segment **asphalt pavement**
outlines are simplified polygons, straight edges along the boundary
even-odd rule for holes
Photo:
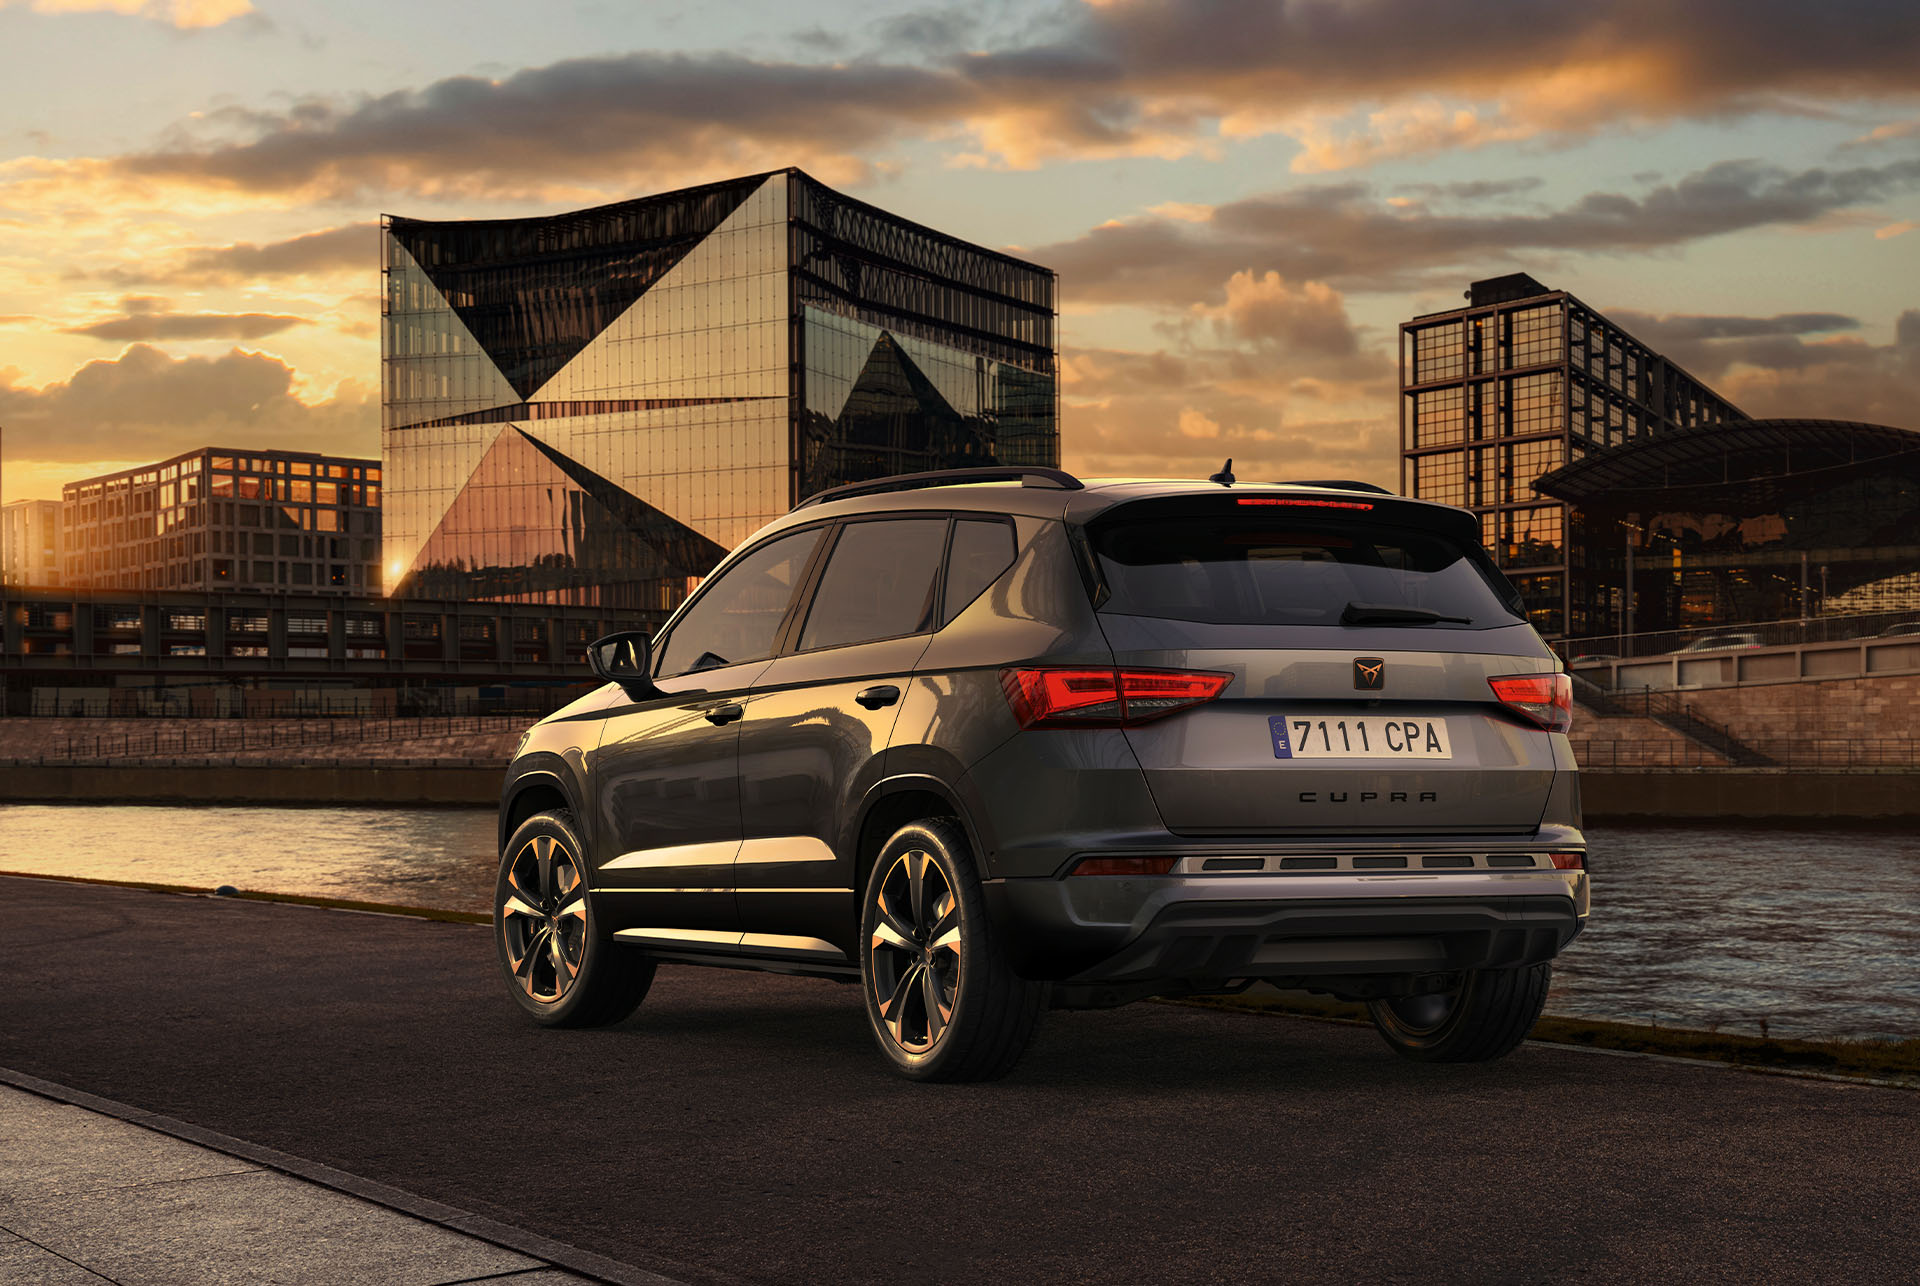
[[[1014,1075],[990,1086],[918,1086],[893,1078],[870,1045],[856,989],[827,982],[667,966],[632,1020],[598,1032],[548,1032],[530,1025],[504,996],[485,927],[0,877],[0,1066],[314,1161],[652,1272],[691,1282],[1308,1281],[1912,1281],[1920,1208],[1920,1093],[1531,1045],[1491,1067],[1428,1067],[1400,1061],[1365,1028],[1149,1003],[1104,1013],[1055,1013]]]

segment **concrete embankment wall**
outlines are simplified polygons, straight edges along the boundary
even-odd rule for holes
[[[504,776],[500,762],[437,761],[377,764],[221,764],[0,763],[0,801],[19,803],[93,802],[222,803],[301,805],[494,805]],[[1649,769],[1582,773],[1585,813],[1590,822],[1793,819],[1865,820],[1920,819],[1920,770],[1852,771],[1718,769],[1703,771]]]

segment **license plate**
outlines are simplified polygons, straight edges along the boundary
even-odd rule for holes
[[[1448,759],[1452,758],[1445,719],[1405,719],[1380,716],[1311,717],[1301,716],[1272,716],[1269,720],[1274,756],[1279,759]]]

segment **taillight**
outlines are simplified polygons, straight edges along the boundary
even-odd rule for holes
[[[1550,859],[1554,868],[1564,870],[1584,870],[1584,854],[1579,852],[1555,852],[1550,854]]]
[[[1570,677],[1563,673],[1543,673],[1490,678],[1488,682],[1498,700],[1504,705],[1551,732],[1565,732],[1570,729],[1572,720],[1572,691]]]
[[[1173,857],[1127,857],[1123,858],[1089,858],[1081,860],[1069,872],[1070,876],[1123,875],[1166,875],[1178,861]]]
[[[1112,727],[1134,726],[1217,698],[1231,680],[1230,674],[1216,672],[1102,668],[1022,667],[1002,670],[1002,685],[1015,716],[1023,728]]]

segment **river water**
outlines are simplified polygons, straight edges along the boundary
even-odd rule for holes
[[[1590,828],[1595,910],[1588,929],[1559,960],[1548,1012],[1729,1031],[1807,1037],[1920,1037],[1920,838],[1911,832],[1770,825]],[[0,870],[323,896],[400,905],[487,912],[493,887],[495,834],[492,810],[455,809],[0,805]]]

